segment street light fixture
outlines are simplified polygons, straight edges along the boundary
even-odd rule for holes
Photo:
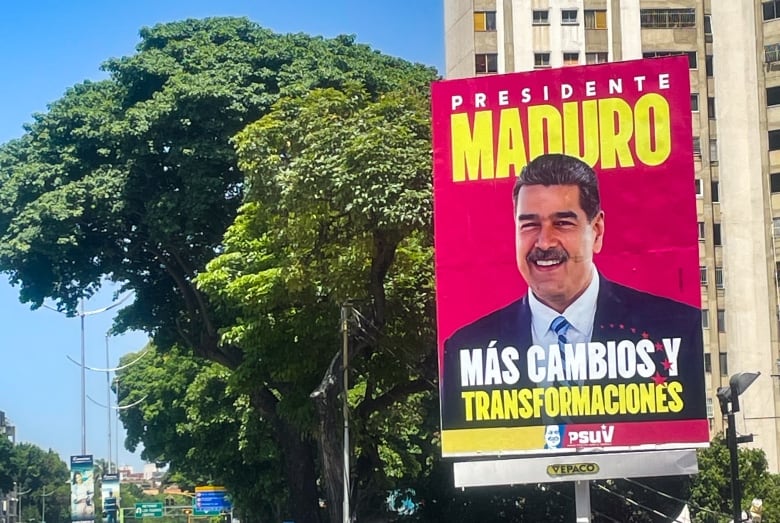
[[[739,484],[737,447],[738,443],[753,442],[753,434],[737,437],[734,414],[740,410],[739,397],[759,376],[760,372],[743,372],[731,375],[728,387],[719,387],[716,392],[719,402],[721,411],[727,418],[727,444],[730,454],[731,491],[732,495],[732,515],[734,523],[743,521],[741,506],[741,489]]]
[[[80,298],[79,309],[77,313],[80,319],[80,337],[81,341],[80,348],[80,363],[76,362],[81,368],[81,455],[86,455],[86,375],[85,371],[86,367],[85,358],[86,349],[85,344],[85,316],[98,314],[112,309],[123,303],[132,294],[127,294],[118,301],[108,306],[90,311],[84,311],[84,298]],[[56,312],[63,313],[60,309],[48,305],[44,303],[43,307]]]

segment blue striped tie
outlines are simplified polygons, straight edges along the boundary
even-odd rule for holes
[[[563,368],[565,369],[565,346],[568,342],[566,337],[566,333],[571,324],[562,316],[557,316],[552,322],[550,327],[557,336]]]

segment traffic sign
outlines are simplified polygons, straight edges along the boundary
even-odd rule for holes
[[[196,496],[193,502],[193,511],[195,515],[217,515],[230,510],[231,506],[229,500],[225,498],[227,493],[225,487],[207,486],[196,487]]]
[[[150,517],[159,518],[163,516],[163,502],[143,502],[141,503],[135,503],[135,517],[138,518]]]

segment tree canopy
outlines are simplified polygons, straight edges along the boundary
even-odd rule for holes
[[[170,23],[143,29],[135,55],[105,61],[106,80],[75,85],[28,126],[24,135],[0,148],[0,267],[20,289],[20,298],[37,308],[49,297],[70,313],[108,277],[135,294],[134,302],[120,311],[115,330],[138,329],[151,333],[158,351],[178,350],[223,366],[191,375],[184,365],[168,391],[193,395],[193,385],[224,396],[208,410],[175,410],[164,415],[145,409],[140,439],[163,460],[184,458],[169,441],[189,432],[176,432],[200,414],[199,429],[220,428],[205,421],[223,412],[227,402],[260,418],[263,429],[273,435],[273,448],[257,450],[259,459],[277,455],[286,487],[286,514],[301,522],[319,520],[317,477],[341,477],[331,457],[338,446],[339,309],[347,298],[354,300],[350,320],[354,381],[349,395],[354,407],[359,470],[354,471],[357,483],[385,482],[385,462],[408,460],[375,435],[390,432],[404,416],[426,416],[422,403],[430,392],[435,369],[430,258],[430,151],[427,92],[435,70],[381,54],[347,36],[327,39],[298,34],[280,36],[245,19],[214,18]],[[241,420],[228,431],[238,436],[256,428]],[[331,481],[324,481],[331,508],[338,504]],[[430,440],[430,427],[421,427],[420,438]],[[393,434],[395,445],[410,442]],[[247,459],[235,448],[232,458]],[[176,404],[170,396],[162,404]]]

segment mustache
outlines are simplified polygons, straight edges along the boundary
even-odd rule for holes
[[[535,248],[528,253],[526,259],[530,264],[538,261],[559,260],[563,262],[569,260],[570,256],[565,250],[559,247],[553,247],[549,249]]]

